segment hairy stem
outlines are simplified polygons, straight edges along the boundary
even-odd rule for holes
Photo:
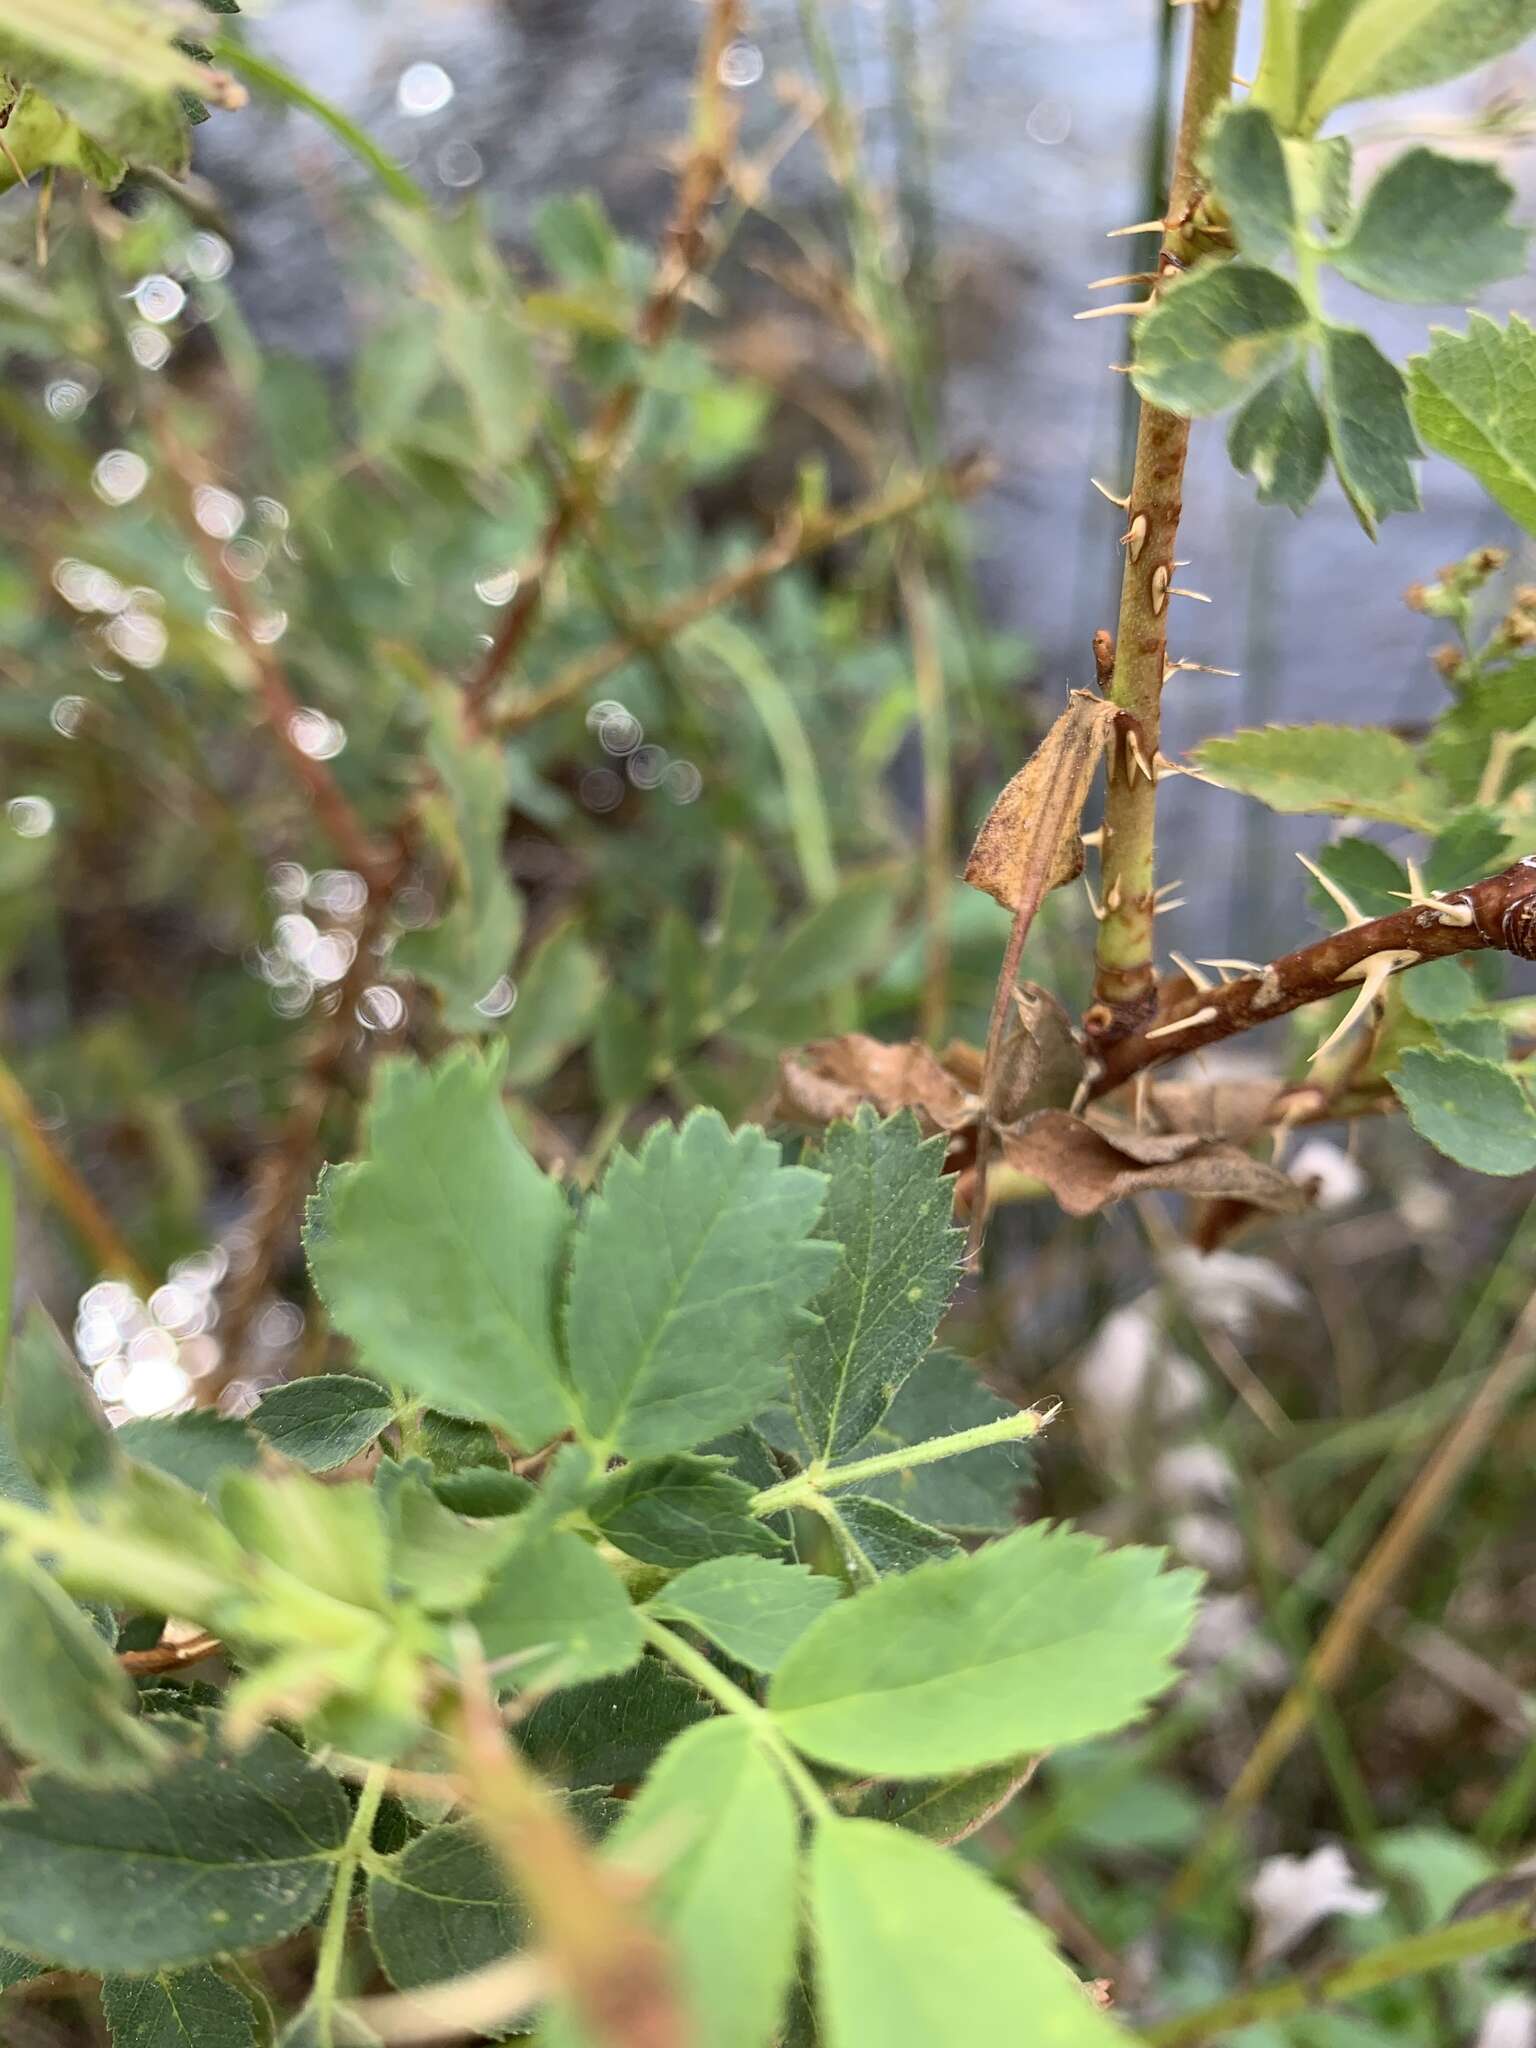
[[[1161,698],[1167,661],[1166,624],[1189,432],[1188,419],[1142,404],[1123,543],[1124,561],[1111,698],[1137,725],[1141,763],[1127,740],[1109,755],[1102,872],[1105,912],[1098,939],[1094,1002],[1084,1022],[1091,1039],[1107,1046],[1149,1020],[1155,1001],[1153,954],[1156,770]],[[1195,155],[1214,109],[1229,95],[1241,0],[1196,0],[1184,95],[1158,271],[1174,271],[1188,264],[1205,246],[1194,217],[1199,195]]]
[[[355,1875],[370,1845],[373,1826],[386,1784],[387,1773],[382,1766],[374,1766],[364,1779],[349,1830],[338,1857],[329,1904],[319,1947],[310,2004],[314,2016],[316,2048],[331,2048],[335,2037],[334,2019]]]
[[[1531,1909],[1524,1906],[1454,1922],[1383,1946],[1331,1968],[1299,1974],[1276,1983],[1232,1995],[1198,2011],[1145,2029],[1139,2038],[1151,2048],[1196,2048],[1196,2044],[1226,2038],[1235,2030],[1257,2022],[1273,2020],[1374,1991],[1379,1987],[1516,1946],[1532,1939]]]
[[[938,1462],[978,1449],[1035,1437],[1047,1425],[1055,1411],[1022,1410],[998,1420],[830,1468],[815,1462],[803,1472],[757,1494],[750,1504],[753,1514],[764,1515],[811,1503],[829,1491],[921,1465]]]
[[[1305,1005],[1339,995],[1359,986],[1354,971],[1376,956],[1401,954],[1403,967],[1470,951],[1500,949],[1528,958],[1536,941],[1536,857],[1526,856],[1490,879],[1345,928],[1279,958],[1261,971],[1210,990],[1191,990],[1184,984],[1157,1014],[1157,1022],[1102,1048],[1092,1092],[1100,1096],[1146,1069],[1235,1035]]]

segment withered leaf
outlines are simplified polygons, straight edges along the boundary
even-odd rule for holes
[[[815,1042],[781,1057],[778,1087],[770,1114],[782,1121],[818,1127],[853,1116],[862,1103],[872,1103],[883,1117],[905,1107],[915,1110],[935,1129],[956,1130],[974,1119],[976,1104],[927,1047],[918,1042],[887,1044],[863,1034],[854,1033]]]
[[[1043,866],[1040,894],[1077,879],[1085,864],[1078,823],[1099,759],[1118,714],[1110,703],[1084,692],[1076,692],[1025,765],[1008,783],[981,826],[964,871],[964,879],[1009,909],[1017,912],[1035,862]]]
[[[1092,1122],[1059,1110],[1043,1110],[999,1136],[1004,1159],[1012,1167],[1044,1183],[1067,1213],[1079,1216],[1093,1214],[1111,1202],[1139,1192],[1165,1190],[1200,1199],[1231,1199],[1276,1213],[1297,1213],[1309,1204],[1309,1192],[1278,1169],[1254,1159],[1233,1144],[1203,1139],[1198,1133],[1149,1133],[1107,1120]]]

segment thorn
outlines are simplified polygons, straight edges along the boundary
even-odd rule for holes
[[[1164,232],[1168,225],[1161,217],[1107,231],[1107,238],[1120,238],[1143,233]]]
[[[1185,885],[1181,878],[1155,886],[1153,893],[1154,901],[1163,896],[1174,892]]]
[[[1179,671],[1203,673],[1230,679],[1240,679],[1241,672],[1180,658],[1169,664],[1170,672]]]
[[[1417,963],[1420,956],[1412,949],[1387,950],[1369,957],[1339,975],[1339,981],[1361,978],[1361,989],[1346,1014],[1309,1057],[1309,1064],[1313,1063],[1342,1038],[1377,1000],[1391,976],[1401,968]]]
[[[1364,914],[1343,889],[1333,881],[1310,860],[1298,852],[1296,858],[1323,889],[1345,916],[1347,927],[1354,927],[1368,922]]]
[[[1151,1077],[1149,1070],[1143,1069],[1136,1080],[1133,1098],[1133,1115],[1135,1127],[1141,1131],[1145,1125],[1149,1086]]]
[[[1414,908],[1421,908],[1435,913],[1439,922],[1448,926],[1465,928],[1475,924],[1475,914],[1471,905],[1464,901],[1454,902],[1427,890],[1421,870],[1411,857],[1405,860],[1410,886],[1409,892],[1392,891],[1388,892]]]
[[[1119,910],[1123,900],[1121,879],[1117,876],[1104,898],[1104,904],[1106,912],[1114,912]]]
[[[1076,1086],[1069,1110],[1069,1114],[1076,1116],[1080,1114],[1087,1101],[1090,1088],[1090,1081],[1086,1073]]]
[[[1130,375],[1132,370],[1132,365],[1128,364],[1112,363],[1105,366],[1111,373]]]
[[[1213,602],[1212,598],[1208,595],[1189,588],[1169,585],[1168,594],[1180,596],[1208,604]]]
[[[1216,1019],[1220,1013],[1215,1005],[1206,1005],[1189,1016],[1148,1030],[1143,1035],[1148,1041],[1177,1034]]]
[[[1102,853],[1104,842],[1104,828],[1102,824],[1090,832],[1083,832],[1079,834],[1082,845],[1093,848]]]
[[[1170,584],[1170,572],[1165,564],[1159,563],[1153,570],[1150,589],[1151,607],[1154,616],[1160,616],[1165,608]]]
[[[1098,493],[1112,504],[1123,510],[1129,510],[1130,500],[1129,494],[1122,496],[1116,494],[1105,484],[1091,475],[1089,479],[1091,485]]]
[[[1158,282],[1158,272],[1142,272],[1117,274],[1090,281],[1086,287],[1091,290],[1102,289],[1125,284],[1137,284],[1150,287]]]
[[[1150,299],[1137,302],[1120,302],[1076,312],[1073,316],[1074,320],[1081,321],[1124,315],[1134,316],[1148,309],[1155,302]]]
[[[1171,568],[1177,569],[1191,565],[1191,558],[1180,559],[1176,558],[1171,563]]]
[[[1152,913],[1154,917],[1178,910],[1186,906],[1188,899],[1180,898],[1173,898],[1166,902],[1154,903]]]
[[[1148,522],[1145,513],[1138,513],[1131,521],[1126,531],[1121,537],[1120,544],[1128,547],[1131,561],[1136,563],[1144,546],[1148,530]]]
[[[1239,74],[1234,71],[1231,75],[1234,84],[1245,89],[1251,89],[1253,84],[1252,80]]]
[[[1202,973],[1196,964],[1178,952],[1170,950],[1170,957],[1196,990],[1202,992],[1208,992],[1213,985],[1208,976]]]
[[[1096,897],[1092,886],[1085,874],[1082,878],[1083,886],[1087,895],[1092,915],[1097,923],[1102,923],[1108,914],[1106,910]]]
[[[1262,974],[1264,970],[1263,964],[1240,958],[1208,958],[1198,961],[1200,965],[1214,968],[1219,971],[1226,970],[1248,974]]]
[[[1137,735],[1133,728],[1127,727],[1124,737],[1132,766],[1128,771],[1128,779],[1133,786],[1138,770],[1151,783],[1155,784],[1156,778],[1152,768],[1148,764]]]
[[[1408,878],[1411,892],[1410,901],[1421,901],[1426,898],[1427,893],[1421,869],[1413,857],[1407,856],[1404,863]]]

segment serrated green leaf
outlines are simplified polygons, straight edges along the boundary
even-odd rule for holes
[[[1225,106],[1207,131],[1200,154],[1208,182],[1231,222],[1241,254],[1265,265],[1274,265],[1289,256],[1296,227],[1295,207],[1284,148],[1274,123],[1264,108],[1250,102]]]
[[[582,1218],[573,1253],[566,1325],[570,1374],[584,1429],[591,1440],[629,1457],[685,1448],[746,1421],[777,1394],[783,1382],[785,1352],[803,1323],[802,1304],[815,1292],[836,1255],[833,1247],[808,1239],[823,1200],[824,1178],[806,1168],[781,1166],[779,1148],[751,1125],[733,1133],[713,1112],[696,1112],[678,1129],[655,1126],[636,1154],[618,1154]]]
[[[622,1864],[628,1859],[651,1880],[645,1908],[670,1945],[692,2021],[695,2048],[767,2048],[776,2037],[794,1962],[797,1910],[798,1823],[795,1807],[778,1771],[744,1722],[726,1715],[690,1730],[673,1744],[647,1779],[605,1847],[605,1859]],[[565,2011],[557,2011],[545,2031],[549,2048],[592,2048],[592,2037]],[[670,1852],[657,1870],[656,1840],[667,1840]]]
[[[509,966],[522,929],[522,904],[507,880],[503,851],[508,786],[500,748],[494,740],[469,735],[456,690],[443,686],[430,691],[425,756],[437,780],[437,791],[421,805],[424,817],[448,867],[454,896],[447,912],[429,929],[404,934],[395,948],[391,963],[430,983],[442,997],[445,1023],[455,1032],[482,1034],[496,1027],[496,1016],[479,1007]]]
[[[136,1716],[134,1687],[107,1643],[83,1612],[36,1562],[9,1546],[0,1549],[0,1640],[6,1644],[10,1663],[0,1694],[0,1729],[18,1754],[82,1785],[117,1786],[142,1782],[168,1752],[150,1728]]]
[[[1247,397],[1279,372],[1310,319],[1304,300],[1288,281],[1262,266],[1240,261],[1205,264],[1165,293],[1152,311],[1135,320],[1132,380],[1139,394],[1150,403],[1181,414],[1205,417]]]
[[[764,1523],[749,1512],[755,1488],[730,1473],[720,1461],[689,1455],[673,1454],[634,1462],[609,1475],[588,1504],[587,1515],[609,1541],[634,1558],[676,1570],[704,1559],[726,1557],[743,1551],[774,1557],[784,1547]]]
[[[574,924],[562,924],[545,933],[517,974],[515,1004],[500,1033],[506,1050],[506,1081],[512,1087],[530,1087],[547,1078],[585,1037],[596,1014],[604,983],[601,964]]]
[[[1506,862],[1512,842],[1497,814],[1484,807],[1473,807],[1457,815],[1436,839],[1423,865],[1424,880],[1431,890],[1450,890],[1484,878]]]
[[[387,1392],[375,1381],[349,1374],[322,1374],[295,1380],[271,1390],[250,1413],[249,1424],[279,1454],[315,1473],[329,1472],[347,1463],[370,1445],[393,1420],[394,1408]]]
[[[1472,313],[1464,336],[1435,329],[1427,354],[1410,359],[1409,371],[1414,423],[1427,444],[1471,472],[1496,501],[1529,533],[1536,534],[1536,329],[1514,314],[1503,328],[1482,314]]]
[[[860,1484],[860,1494],[896,1506],[925,1523],[968,1534],[994,1534],[1014,1526],[1016,1502],[1031,1470],[1032,1458],[1026,1442],[998,1444],[940,1461],[911,1466]],[[896,1398],[886,1416],[859,1448],[859,1455],[883,1453],[998,1420],[1017,1412],[1014,1405],[997,1397],[982,1382],[975,1368],[951,1352],[932,1353]]]
[[[924,1777],[977,1768],[1109,1731],[1130,1721],[1173,1677],[1171,1661],[1189,1631],[1197,1581],[1191,1572],[1164,1573],[1161,1553],[1132,1547],[1112,1552],[1084,1534],[1036,1523],[977,1551],[885,1581],[824,1615],[790,1652],[773,1679],[768,1702],[786,1736],[818,1760],[877,1776]]]
[[[1417,510],[1420,500],[1412,463],[1421,456],[1406,402],[1406,385],[1401,373],[1363,332],[1327,325],[1322,329],[1323,401],[1335,469],[1365,532],[1374,539],[1379,521],[1392,512]]]
[[[382,1062],[376,1072],[366,1136],[358,1162],[328,1174],[311,1209],[306,1239],[316,1284],[338,1327],[356,1343],[368,1370],[450,1412],[498,1425],[522,1448],[535,1449],[570,1426],[553,1325],[556,1280],[571,1220],[566,1198],[516,1141],[503,1111],[497,1061],[461,1051],[428,1068],[405,1062]]]
[[[1030,1777],[1037,1759],[1031,1758],[932,1780],[875,1783],[858,1806],[858,1816],[900,1827],[931,1841],[949,1846],[968,1837],[997,1816]]]
[[[1536,1169],[1536,1109],[1518,1080],[1498,1066],[1457,1051],[1438,1052],[1416,1047],[1404,1053],[1398,1070],[1388,1077],[1417,1133],[1459,1164],[1490,1175],[1510,1176]]]
[[[101,2005],[113,2048],[257,2048],[259,2037],[255,2008],[241,1990],[206,1964],[145,1977],[111,1976],[102,1983]]]
[[[10,1948],[0,1947],[0,1992],[42,1974],[45,1965]]]
[[[1317,18],[1311,34],[1304,33],[1300,117],[1305,127],[1314,128],[1333,110],[1354,100],[1412,91],[1455,78],[1513,48],[1536,29],[1536,0],[1397,0],[1313,0],[1306,13]]]
[[[1399,987],[1403,1002],[1412,1014],[1422,1020],[1437,1024],[1452,1022],[1466,1015],[1477,1001],[1477,991],[1465,962],[1453,956],[1423,963],[1402,977]]]
[[[930,1525],[886,1501],[861,1494],[838,1494],[835,1520],[829,1519],[831,1535],[855,1583],[915,1570],[918,1566],[961,1554],[956,1537]]]
[[[959,1278],[961,1235],[952,1225],[952,1186],[942,1175],[945,1139],[923,1139],[914,1117],[905,1111],[883,1122],[865,1105],[852,1123],[832,1125],[817,1160],[828,1176],[827,1195],[817,1234],[837,1248],[829,1279],[811,1304],[819,1320],[796,1333],[790,1352],[791,1401],[809,1448],[816,1457],[840,1457],[867,1436],[927,1351]]]
[[[501,1567],[468,1617],[480,1636],[488,1662],[505,1665],[498,1680],[508,1690],[546,1684],[575,1684],[622,1671],[639,1660],[643,1646],[641,1627],[618,1576],[575,1533],[555,1531],[522,1543]]]
[[[226,1471],[251,1469],[260,1461],[260,1443],[243,1422],[205,1410],[194,1410],[182,1415],[136,1419],[118,1426],[115,1443],[128,1456],[165,1473],[204,1496],[214,1492]]]
[[[525,1909],[510,1893],[500,1862],[471,1822],[458,1821],[431,1828],[370,1872],[367,1888],[367,1925],[379,1963],[399,1991],[444,1981],[482,1967],[524,1947],[531,1926]]]
[[[1499,671],[1474,679],[1432,729],[1425,751],[1426,760],[1460,801],[1471,803],[1480,791],[1494,739],[1500,735],[1503,748],[1518,734],[1522,743],[1512,751],[1505,774],[1499,779],[1499,795],[1522,776],[1536,746],[1536,660],[1528,656],[1512,661]]]
[[[16,1453],[28,1474],[41,1488],[87,1488],[109,1478],[117,1461],[114,1439],[90,1383],[44,1310],[33,1304],[13,1341],[0,1403]]]
[[[1354,833],[1319,850],[1314,864],[1345,893],[1364,917],[1373,918],[1399,910],[1407,899],[1409,881],[1406,869],[1377,842]],[[1344,914],[1337,902],[1315,880],[1308,878],[1307,902],[1324,924],[1335,930],[1344,923]]]
[[[1429,833],[1437,829],[1445,799],[1421,768],[1418,755],[1404,740],[1382,727],[1269,726],[1208,739],[1192,750],[1190,761],[1202,776],[1224,788],[1251,795],[1278,812],[1341,815],[1406,825]]]
[[[1463,301],[1490,283],[1519,271],[1525,259],[1527,232],[1508,223],[1507,214],[1516,197],[1514,189],[1493,165],[1447,157],[1425,147],[1408,150],[1384,171],[1369,191],[1347,238],[1328,249],[1328,261],[1352,282],[1382,298],[1417,303]]]
[[[809,1899],[821,2030],[829,2048],[980,2048],[982,2044],[1027,2043],[1034,2048],[1122,2048],[1131,2038],[1093,2005],[1089,1991],[1057,1957],[1043,1929],[980,1871],[920,1836],[870,1820],[838,1820],[818,1826],[811,1846]]]
[[[653,1656],[644,1656],[633,1669],[617,1677],[562,1689],[539,1701],[516,1726],[516,1739],[531,1762],[543,1774],[574,1790],[629,1784],[642,1778],[665,1746],[687,1728],[710,1716],[713,1709],[692,1684]]]
[[[58,1964],[109,1974],[173,1969],[243,1949],[270,1946],[305,1924],[324,1902],[348,1824],[349,1808],[340,1785],[281,1734],[269,1731],[239,1752],[193,1749],[142,1790],[90,1791],[45,1774],[30,1779],[26,1805],[0,1805],[0,1941]]]
[[[1256,479],[1260,504],[1283,504],[1299,514],[1313,500],[1326,472],[1329,442],[1327,424],[1312,388],[1305,364],[1297,361],[1259,389],[1236,414],[1228,433],[1228,452],[1234,467]]]
[[[764,1673],[774,1670],[805,1630],[841,1595],[835,1579],[809,1572],[806,1567],[757,1557],[720,1558],[691,1567],[648,1601],[646,1610],[662,1620],[682,1622],[696,1628],[734,1660]]]

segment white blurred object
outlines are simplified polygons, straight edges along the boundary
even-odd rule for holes
[[[1242,1536],[1230,1520],[1213,1514],[1185,1513],[1174,1518],[1168,1532],[1170,1543],[1182,1560],[1217,1580],[1234,1580],[1245,1572],[1247,1560]]]
[[[1077,1400],[1107,1434],[1120,1438],[1129,1427],[1150,1419],[1164,1426],[1196,1412],[1204,1397],[1204,1379],[1195,1363],[1169,1345],[1156,1314],[1155,1297],[1148,1296],[1111,1314],[1095,1333],[1074,1374]]]
[[[1225,1250],[1202,1254],[1192,1247],[1180,1246],[1169,1252],[1161,1262],[1172,1286],[1198,1306],[1200,1320],[1217,1324],[1235,1338],[1246,1336],[1258,1311],[1298,1312],[1305,1304],[1305,1294],[1296,1280],[1272,1260]]]
[[[1284,1655],[1262,1630],[1257,1607],[1250,1596],[1238,1593],[1219,1593],[1201,1602],[1183,1659],[1195,1671],[1221,1666],[1225,1677],[1236,1677],[1260,1691],[1278,1691],[1289,1680],[1290,1668]]]
[[[1264,1861],[1249,1888],[1248,1896],[1256,1916],[1250,1962],[1256,1968],[1290,1950],[1314,1928],[1335,1915],[1364,1918],[1381,1910],[1386,1894],[1361,1886],[1341,1846],[1326,1842],[1305,1857],[1275,1856]]]
[[[1181,1506],[1226,1499],[1235,1491],[1236,1481],[1230,1461],[1218,1447],[1208,1442],[1191,1441],[1171,1448],[1158,1457],[1152,1473],[1153,1490],[1168,1505]]]
[[[1536,2001],[1522,1993],[1512,1992],[1496,1997],[1485,2012],[1473,2048],[1536,2048]]]
[[[1333,1211],[1349,1206],[1361,1198],[1367,1189],[1367,1178],[1359,1163],[1343,1148],[1325,1139],[1313,1138],[1305,1142],[1294,1155],[1287,1169],[1291,1178],[1300,1183],[1315,1182],[1315,1203],[1320,1210]]]

